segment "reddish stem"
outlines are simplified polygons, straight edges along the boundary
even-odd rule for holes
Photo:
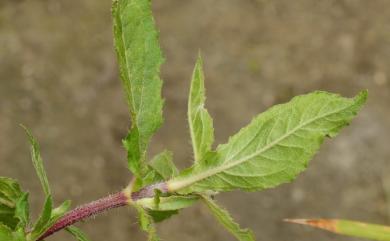
[[[42,240],[58,231],[63,229],[77,222],[92,216],[114,208],[125,206],[129,204],[129,199],[123,192],[119,192],[92,202],[78,207],[68,212],[53,225],[40,237],[36,240],[38,241]],[[164,193],[168,192],[166,183],[158,183],[146,187],[137,192],[131,193],[131,200],[134,201],[144,198],[153,197],[154,195],[154,190],[157,189]]]
[[[75,209],[67,213],[60,219],[41,236],[38,240],[42,240],[47,237],[58,231],[75,223],[81,220],[110,209],[126,205],[127,203],[127,197],[121,192],[119,192],[104,198],[95,201],[78,207]]]

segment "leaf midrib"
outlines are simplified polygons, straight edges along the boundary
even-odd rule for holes
[[[194,72],[190,89],[190,97],[188,103],[188,116],[190,132],[191,139],[193,144],[193,148],[194,156],[195,161],[200,161],[199,153],[201,148],[202,142],[204,139],[204,121],[202,117],[202,113],[203,109],[202,110],[202,95],[204,95],[201,85],[202,77],[200,68],[197,62]],[[195,121],[199,114],[202,126],[201,127],[202,137],[200,141],[197,140],[195,130]],[[195,90],[196,92],[195,98],[193,95]],[[201,95],[201,97],[198,96]]]
[[[130,105],[131,105],[130,109],[132,109],[132,114],[134,115],[133,120],[135,120],[132,124],[134,129],[134,127],[138,129],[138,140],[140,140],[141,136],[139,132],[138,121],[139,114],[137,112],[135,105],[135,101],[134,96],[133,89],[130,82],[131,82],[130,77],[131,79],[131,72],[129,68],[128,55],[127,56],[128,50],[128,49],[125,42],[125,35],[124,30],[122,26],[123,21],[122,16],[122,9],[120,4],[118,4],[118,11],[120,22],[120,26],[117,26],[121,29],[121,33],[120,40],[122,43],[124,54],[123,52],[124,56],[123,60],[125,61],[125,71],[127,76],[128,86],[132,101],[131,101]],[[138,141],[137,146],[139,153],[141,153],[141,146],[139,142]],[[140,6],[134,2],[133,3],[129,3],[130,5],[132,4],[140,10]]]
[[[15,204],[5,199],[0,197],[0,204],[2,204],[10,208],[14,208],[15,206]]]
[[[118,4],[119,13],[120,25],[119,27],[121,28],[121,36],[120,40],[122,43],[124,54],[124,58],[126,70],[127,80],[129,82],[127,87],[130,89],[131,96],[132,102],[131,104],[133,112],[134,117],[134,121],[138,119],[136,111],[134,96],[133,89],[130,82],[131,74],[128,64],[127,53],[128,50],[124,39],[125,39],[124,31],[122,25],[123,20],[122,17],[122,9],[120,4]],[[138,6],[135,2],[129,4],[133,4],[135,7],[139,8],[139,4]],[[136,123],[138,124],[137,120]]]
[[[175,191],[186,187],[201,180],[205,179],[212,176],[245,162],[256,156],[257,156],[273,147],[280,142],[286,138],[293,134],[300,129],[318,120],[326,117],[343,111],[347,109],[356,104],[354,101],[352,104],[333,112],[313,118],[301,124],[294,128],[290,131],[285,134],[256,152],[252,154],[237,160],[238,161],[233,161],[224,165],[226,161],[219,166],[213,169],[210,169],[202,173],[197,174],[187,179],[174,181],[170,182],[170,187]]]

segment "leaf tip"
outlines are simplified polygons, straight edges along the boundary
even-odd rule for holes
[[[355,96],[355,100],[358,102],[356,103],[363,104],[367,101],[368,95],[368,90],[366,89],[361,91],[360,91],[356,97]]]
[[[203,63],[202,53],[200,49],[198,51],[197,62],[201,64]]]
[[[21,122],[19,125],[25,132],[30,140],[33,140],[34,139],[32,133],[30,129],[23,124]]]
[[[333,232],[336,232],[336,226],[337,222],[336,220],[328,219],[284,219],[283,221],[291,223],[309,226],[321,229],[326,230]]]

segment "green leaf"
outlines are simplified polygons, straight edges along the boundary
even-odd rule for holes
[[[178,210],[164,211],[147,210],[148,213],[152,218],[155,223],[158,223],[163,221],[173,216],[174,215],[178,214]]]
[[[148,164],[148,171],[144,178],[142,180],[142,186],[146,186],[155,183],[170,179],[178,174],[178,170],[174,164],[172,160],[172,153],[166,150],[161,153],[155,156]]]
[[[47,223],[46,228],[48,228],[57,221],[70,209],[71,202],[72,201],[68,200],[64,202],[60,205],[60,206],[52,210],[50,220],[48,224]]]
[[[19,218],[15,217],[16,206],[18,201],[24,194],[21,190],[19,185],[16,180],[10,178],[4,177],[0,177],[0,223],[1,223],[7,226],[12,230],[14,230],[19,222]]]
[[[172,152],[166,150],[161,153],[155,156],[148,165],[152,169],[156,172],[161,176],[162,180],[167,180],[177,175],[178,174],[178,170],[172,161]]]
[[[254,241],[255,239],[253,234],[251,230],[247,229],[241,229],[239,225],[237,224],[226,210],[218,206],[211,198],[202,195],[202,199],[207,206],[218,221],[233,235],[239,240],[242,241]]]
[[[144,186],[170,179],[178,174],[178,170],[172,161],[172,153],[168,151],[165,151],[157,155],[156,155],[148,165],[149,171],[145,177],[142,182]],[[167,207],[170,205],[174,205],[175,202],[179,202],[173,197],[161,197],[161,192],[157,192],[154,198],[150,198],[139,200],[141,207],[144,201],[145,207],[148,213],[152,218],[154,222],[161,222],[166,219],[178,213],[179,208],[180,209],[184,207],[171,208]],[[184,202],[188,200],[185,198]],[[162,206],[160,207],[161,202],[162,202]]]
[[[12,229],[14,229],[17,225],[19,222],[20,221],[16,218],[15,217],[15,208],[11,208],[7,206],[0,204],[0,223],[1,223],[7,226]]]
[[[154,195],[153,200],[154,198],[154,204],[158,207],[160,203],[160,199],[162,194],[161,190],[157,189],[154,189]]]
[[[15,202],[22,194],[22,192],[19,185],[16,180],[10,178],[4,177],[0,177],[0,203],[9,206],[13,207]]]
[[[0,240],[3,241],[26,241],[25,234],[23,230],[24,229],[18,229],[17,231],[13,231],[7,226],[0,223]]]
[[[139,224],[142,230],[148,233],[148,241],[158,241],[160,240],[157,235],[155,225],[154,227],[153,219],[147,212],[147,211],[140,206],[136,205],[134,205],[137,210],[139,217]]]
[[[58,218],[63,216],[69,209],[71,204],[71,201],[69,200],[65,200],[61,205],[56,208],[52,210],[51,219],[58,219]]]
[[[17,230],[12,233],[12,239],[13,237],[12,241],[27,241],[26,239],[26,235],[24,229],[21,229],[21,228]]]
[[[48,196],[45,201],[45,203],[42,211],[40,216],[36,222],[31,233],[32,240],[35,240],[41,236],[47,229],[50,223],[50,220],[52,216],[52,210],[53,206],[52,204],[52,200],[51,196]]]
[[[390,226],[385,226],[374,224],[364,223],[353,221],[348,220],[326,219],[294,219],[290,220],[288,219],[284,221],[286,221],[294,223],[306,225],[326,230],[335,233],[343,235],[369,239],[371,240],[386,241],[390,241]]]
[[[209,152],[214,141],[214,137],[213,122],[211,117],[207,111],[204,107],[205,101],[204,75],[202,67],[202,60],[200,56],[199,56],[193,72],[192,80],[190,90],[188,105],[188,118],[191,137],[195,161],[198,162],[203,160],[204,156]]]
[[[127,135],[123,140],[123,144],[126,150],[127,150],[128,168],[133,172],[136,177],[140,178],[145,175],[145,166],[144,162],[146,154],[146,145],[145,147],[141,147],[141,143],[139,131],[138,131],[137,127],[132,127],[132,128]]]
[[[79,241],[89,241],[89,240],[85,234],[78,228],[74,226],[70,226],[66,228],[66,232],[67,231],[71,234]]]
[[[344,98],[337,95],[324,92],[316,92],[309,94],[295,97],[288,103],[275,106],[257,117],[246,127],[230,139],[228,143],[218,147],[216,152],[208,155],[203,163],[185,171],[176,178],[168,182],[170,191],[178,191],[182,193],[212,191],[227,191],[237,189],[252,191],[270,188],[292,180],[307,167],[309,161],[318,150],[325,137],[335,137],[341,128],[349,124],[365,102],[367,97],[367,92],[363,91],[354,98]]]
[[[51,195],[51,193],[49,185],[47,176],[44,168],[43,161],[40,154],[40,148],[38,143],[28,128],[22,125],[22,126],[27,134],[28,135],[31,146],[31,154],[34,167],[37,174],[41,183],[43,189],[46,196],[46,197]]]
[[[13,240],[12,230],[7,226],[4,225],[0,223],[0,240],[8,241],[9,240]]]
[[[140,179],[136,179],[136,180],[132,188],[132,191],[137,191],[142,187],[150,185],[158,182],[163,181],[163,179],[160,174],[159,174],[154,170],[150,168],[148,168],[149,172],[146,174],[144,178]]]
[[[15,211],[15,217],[19,220],[18,227],[21,228],[25,228],[29,223],[29,207],[28,198],[29,194],[28,193],[24,193],[17,201]]]
[[[142,177],[145,171],[145,161],[147,146],[152,136],[159,128],[163,122],[162,113],[163,102],[161,95],[162,81],[159,76],[160,66],[163,62],[162,54],[159,45],[158,34],[152,14],[150,0],[114,0],[112,9],[114,24],[115,45],[118,61],[120,68],[120,74],[126,94],[132,122],[132,126],[128,136],[124,141],[125,146],[128,152],[128,162],[130,170],[138,177]]]
[[[182,209],[191,206],[200,199],[199,198],[199,197],[195,195],[188,195],[184,196],[178,196],[160,197],[160,201],[158,205],[157,206],[153,198],[144,198],[137,201],[136,203],[144,208],[152,210],[161,211],[169,211]]]
[[[71,202],[68,200],[64,202],[58,207],[53,209],[52,199],[50,195],[49,197],[46,198],[44,206],[40,216],[36,222],[33,229],[31,233],[31,240],[35,240],[40,237],[55,223],[69,210]]]
[[[200,198],[196,195],[188,195],[184,196],[179,196],[159,197],[159,201],[157,205],[155,198],[144,198],[137,201],[137,205],[141,206],[147,210],[149,214],[153,218],[154,222],[160,222],[178,213],[179,210],[185,208],[189,207],[196,203]]]

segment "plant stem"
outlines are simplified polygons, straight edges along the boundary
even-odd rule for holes
[[[36,240],[39,241],[75,223],[85,219],[89,217],[103,212],[111,209],[120,207],[128,205],[132,202],[144,198],[148,198],[153,197],[155,192],[154,190],[157,189],[166,194],[168,191],[166,183],[158,183],[143,188],[137,192],[134,192],[129,195],[124,191],[119,192],[78,207],[72,210],[67,213],[49,228],[42,236]]]

